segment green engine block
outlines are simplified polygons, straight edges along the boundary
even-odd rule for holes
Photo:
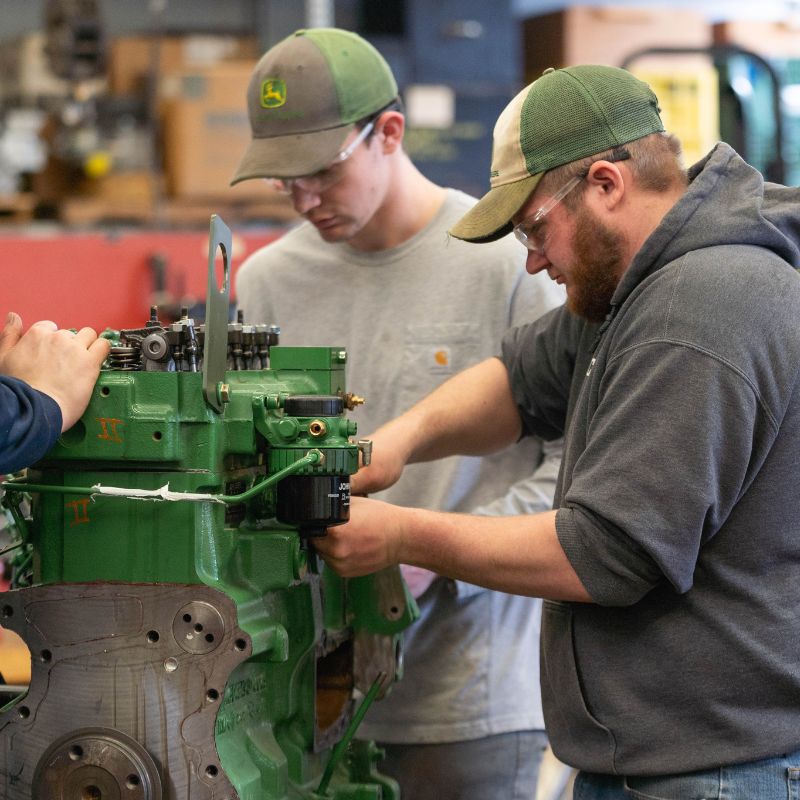
[[[418,612],[396,568],[358,579],[341,580],[314,555],[314,538],[348,517],[349,476],[358,469],[360,444],[353,441],[357,426],[343,413],[354,400],[345,390],[343,349],[269,347],[269,368],[232,361],[227,319],[229,231],[213,217],[206,324],[196,332],[151,322],[140,332],[136,359],[118,332],[110,334],[116,355],[101,373],[86,413],[49,454],[21,479],[7,482],[5,502],[14,515],[19,538],[15,588],[0,596],[0,623],[21,635],[31,652],[32,672],[29,690],[0,711],[0,795],[7,800],[278,800],[293,798],[348,800],[398,800],[397,785],[377,771],[378,749],[352,737],[367,705],[401,675],[401,633]],[[216,248],[222,249],[225,273],[222,289],[216,283]]]

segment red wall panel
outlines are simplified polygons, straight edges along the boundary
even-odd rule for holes
[[[0,323],[11,310],[20,313],[26,326],[39,319],[52,319],[61,327],[126,328],[141,326],[147,318],[150,305],[159,301],[190,305],[204,301],[207,283],[208,233],[199,232],[131,231],[115,233],[32,233],[24,235],[0,234]],[[282,230],[233,233],[231,265],[232,295],[235,273],[247,255],[280,235]],[[167,297],[156,298],[151,260],[155,257],[163,258],[166,264],[164,289]]]

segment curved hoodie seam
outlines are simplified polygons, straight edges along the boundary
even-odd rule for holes
[[[756,386],[744,372],[737,366],[713,351],[693,342],[665,337],[648,340],[631,345],[622,349],[607,361],[609,367],[626,354],[637,349],[651,345],[663,344],[687,348],[706,356],[721,364],[739,377],[750,389],[756,399],[758,405],[767,417],[773,429],[777,431],[779,426],[776,418],[765,403]]]

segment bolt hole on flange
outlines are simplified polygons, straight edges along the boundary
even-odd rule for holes
[[[206,766],[205,773],[209,778],[213,779],[217,778],[219,774],[219,769],[214,764]]]

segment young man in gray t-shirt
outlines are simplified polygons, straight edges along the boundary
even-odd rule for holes
[[[499,352],[501,337],[511,326],[531,321],[563,301],[562,291],[543,276],[533,279],[525,273],[523,248],[508,238],[481,249],[448,238],[446,232],[475,202],[472,197],[436,186],[416,169],[402,148],[405,121],[390,68],[369,43],[351,33],[330,28],[296,33],[267,52],[254,71],[248,98],[254,138],[233,181],[275,177],[305,222],[250,257],[237,274],[237,298],[246,320],[279,324],[285,345],[347,345],[349,386],[367,400],[353,415],[364,435],[403,411],[453,374]],[[540,759],[545,746],[538,673],[539,601],[491,591],[423,570],[404,568],[404,575],[419,604],[422,618],[406,633],[404,678],[383,701],[373,705],[358,734],[376,740],[388,753],[378,768],[400,782],[403,800],[487,800],[534,797]],[[544,451],[541,441],[533,439],[489,458],[453,458],[442,464],[412,466],[399,484],[380,496],[398,504],[485,514],[530,513],[550,509],[558,465],[559,448]],[[492,408],[475,425],[492,426]]]

